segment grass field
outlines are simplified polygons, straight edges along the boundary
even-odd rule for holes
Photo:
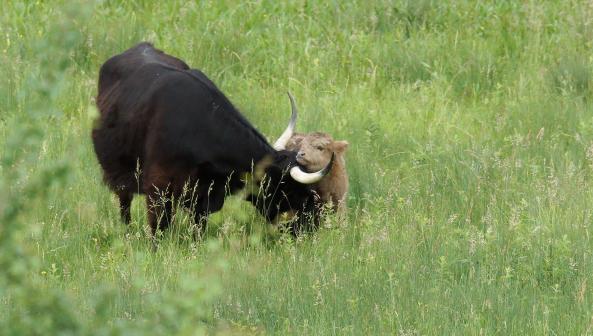
[[[0,334],[13,335],[170,335],[174,334],[415,335],[593,335],[593,4],[589,1],[195,1],[153,1],[45,2],[12,0],[3,2],[0,21]],[[350,176],[349,221],[328,218],[319,232],[293,240],[272,230],[245,201],[230,196],[222,211],[212,216],[206,240],[197,243],[190,238],[187,213],[178,213],[174,227],[164,235],[157,252],[150,251],[143,197],[134,199],[132,224],[126,228],[119,220],[116,199],[103,184],[89,135],[97,114],[94,104],[99,67],[107,58],[145,40],[203,70],[262,133],[272,140],[284,130],[290,111],[286,90],[293,92],[300,109],[299,131],[323,130],[351,143],[346,160]]]

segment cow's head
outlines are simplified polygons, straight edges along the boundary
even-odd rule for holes
[[[260,181],[257,190],[252,190],[248,199],[268,221],[272,221],[280,214],[285,212],[294,211],[301,214],[301,218],[314,215],[317,194],[312,190],[311,185],[320,181],[331,169],[334,160],[332,156],[325,166],[314,172],[306,172],[297,161],[297,152],[285,149],[287,143],[293,134],[296,122],[297,112],[296,105],[293,98],[289,93],[292,111],[291,119],[287,128],[274,145],[275,151],[274,155],[263,160],[256,167],[256,178]],[[261,179],[258,179],[257,174],[258,169],[264,173]]]

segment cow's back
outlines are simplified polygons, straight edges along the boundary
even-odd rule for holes
[[[99,97],[109,90],[120,81],[130,76],[141,67],[148,63],[158,63],[182,70],[188,70],[189,66],[183,61],[177,58],[167,54],[160,50],[155,48],[149,42],[143,42],[119,54],[114,56],[107,60],[101,67],[99,75],[98,94]]]
[[[232,170],[245,172],[252,168],[252,164],[274,151],[267,141],[233,105],[227,97],[201,71],[194,69],[187,71],[169,69],[149,88],[151,115],[151,126],[146,145],[166,161],[187,162],[191,167],[208,163],[217,172],[224,175],[231,174]],[[141,69],[153,71],[153,65],[147,65]]]

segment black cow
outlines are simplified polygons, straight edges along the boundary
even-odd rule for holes
[[[272,221],[282,212],[295,211],[302,213],[300,218],[316,218],[315,194],[309,185],[318,181],[331,169],[331,163],[320,172],[308,173],[301,170],[296,163],[296,152],[283,150],[293,132],[297,113],[293,98],[289,93],[292,109],[292,117],[289,126],[273,147],[266,140],[241,114],[207,76],[199,70],[190,69],[185,62],[166,54],[147,43],[142,43],[104,62],[100,70],[97,101],[100,117],[92,133],[95,152],[103,170],[105,182],[119,197],[122,220],[130,222],[130,204],[135,193],[147,194],[147,207],[149,222],[153,235],[170,224],[174,200],[193,211],[196,224],[203,228],[208,215],[221,209],[226,195],[244,188],[244,175],[262,168],[266,176],[247,198],[267,220]],[[294,223],[291,228],[295,235],[302,227],[302,222]]]

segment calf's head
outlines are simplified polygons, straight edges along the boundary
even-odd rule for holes
[[[334,156],[342,157],[348,147],[348,141],[335,141],[329,134],[318,132],[311,133],[296,137],[296,139],[293,138],[294,147],[298,150],[296,158],[297,162],[308,171],[315,171],[323,168],[331,161]]]

